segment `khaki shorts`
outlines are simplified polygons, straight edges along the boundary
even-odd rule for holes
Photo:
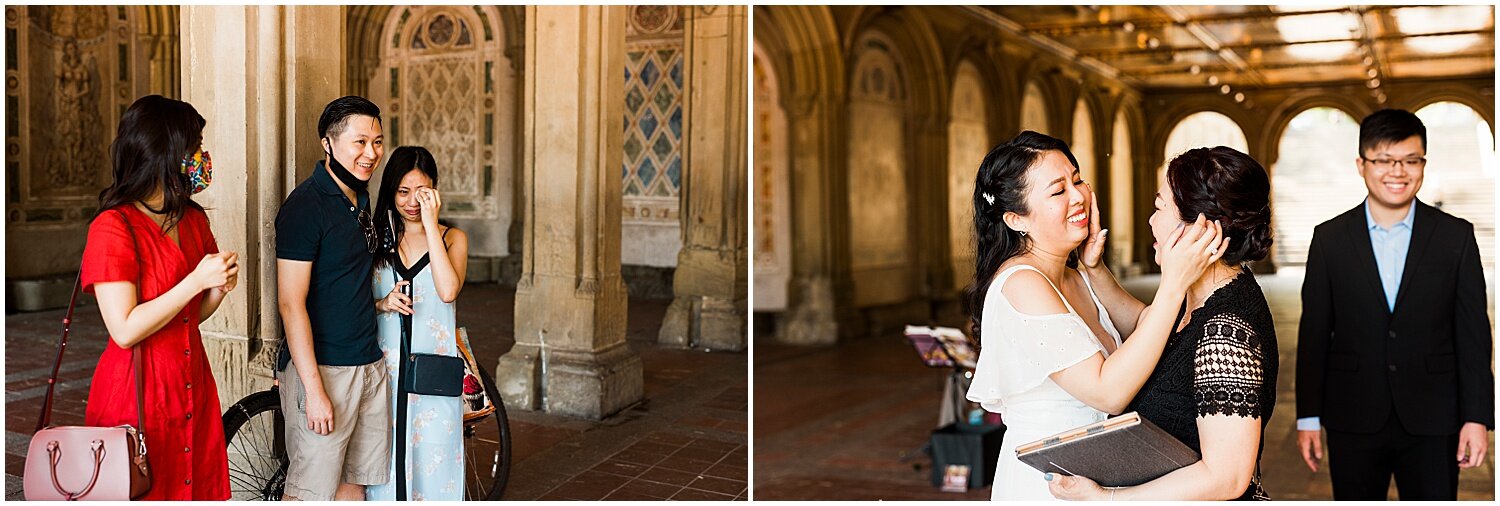
[[[323,436],[308,429],[305,406],[307,393],[293,363],[280,372],[281,405],[285,418],[286,445],[290,464],[285,485],[285,494],[306,501],[331,501],[339,484],[378,485],[388,482],[391,457],[391,415],[387,365],[383,360],[360,366],[318,366],[324,389],[332,404],[334,432]]]

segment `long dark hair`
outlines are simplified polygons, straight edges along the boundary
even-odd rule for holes
[[[1027,251],[1031,240],[1009,227],[1002,219],[1007,211],[1025,216],[1030,212],[1026,205],[1027,175],[1030,167],[1038,161],[1046,151],[1054,150],[1063,153],[1075,168],[1079,163],[1062,140],[1031,131],[1024,131],[1011,140],[995,147],[985,156],[978,169],[973,197],[976,246],[976,267],[974,280],[966,290],[966,303],[971,322],[971,335],[978,339],[980,332],[980,322],[989,283],[1004,262]],[[1070,253],[1069,264],[1076,261]]]
[[[378,237],[391,239],[391,249],[386,251],[377,251],[376,256],[377,265],[398,265],[400,261],[397,249],[404,230],[404,219],[397,216],[394,200],[402,179],[412,170],[419,170],[428,177],[435,189],[438,182],[438,171],[434,157],[426,148],[418,146],[401,146],[392,153],[382,173],[373,220]]]
[[[119,205],[147,199],[159,187],[163,194],[162,208],[150,211],[167,214],[166,229],[176,226],[187,208],[204,209],[191,199],[191,192],[182,176],[182,160],[199,148],[206,121],[189,103],[150,94],[137,100],[125,111],[118,126],[116,137],[111,147],[113,183],[99,194],[98,214]]]

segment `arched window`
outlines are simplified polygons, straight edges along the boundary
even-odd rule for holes
[[[760,47],[756,45],[753,56],[754,92],[753,142],[755,153],[754,221],[755,231],[755,242],[753,246],[755,295],[754,311],[780,311],[786,309],[788,285],[791,273],[789,157],[787,117],[779,98],[779,83],[770,62]]]
[[[1357,205],[1365,198],[1367,191],[1357,171],[1359,123],[1341,110],[1318,106],[1301,112],[1290,121],[1279,142],[1279,158],[1271,171],[1273,192],[1272,214],[1275,225],[1275,263],[1279,266],[1305,265],[1313,230],[1319,224]]]
[[[1424,184],[1417,194],[1420,200],[1473,223],[1481,257],[1487,269],[1493,266],[1496,209],[1494,198],[1495,171],[1496,167],[1494,136],[1487,122],[1468,106],[1454,102],[1438,102],[1421,108],[1415,112],[1426,128],[1428,137],[1427,154],[1428,163],[1424,172]]]
[[[889,39],[878,33],[870,33],[861,38],[856,46],[850,92],[847,178],[851,261],[854,285],[854,305],[861,307],[899,302],[910,296],[911,284],[908,189],[906,161],[904,69]]]
[[[1113,250],[1116,266],[1130,266],[1134,262],[1132,253],[1134,220],[1134,193],[1133,162],[1128,125],[1124,111],[1116,114],[1112,131],[1111,152],[1109,156],[1110,190],[1108,205],[1111,217],[1107,242]]]
[[[953,265],[955,287],[964,287],[972,282],[975,266],[974,251],[975,243],[973,221],[975,179],[980,162],[991,147],[986,115],[986,97],[978,69],[971,63],[967,61],[960,64],[954,79],[948,131],[948,146],[949,172],[948,176],[950,248]]]

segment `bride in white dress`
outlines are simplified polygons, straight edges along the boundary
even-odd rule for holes
[[[981,163],[976,180],[975,222],[978,239],[976,279],[969,292],[971,318],[981,342],[981,352],[967,398],[1001,415],[1006,428],[991,495],[996,500],[1054,500],[1042,473],[1016,459],[1015,447],[1122,412],[1156,365],[1189,285],[1226,250],[1218,224],[1202,221],[1179,229],[1162,246],[1162,281],[1151,306],[1142,311],[1137,321],[1112,322],[1087,276],[1075,268],[1077,250],[1092,259],[1100,256],[1106,231],[1099,231],[1094,196],[1080,177],[1077,161],[1061,140],[1028,131],[992,150]]]

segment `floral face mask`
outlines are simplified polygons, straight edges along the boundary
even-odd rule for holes
[[[183,159],[182,164],[182,176],[186,185],[190,190],[192,194],[197,194],[208,188],[212,181],[212,164],[209,153],[205,150],[200,149],[193,154]]]

